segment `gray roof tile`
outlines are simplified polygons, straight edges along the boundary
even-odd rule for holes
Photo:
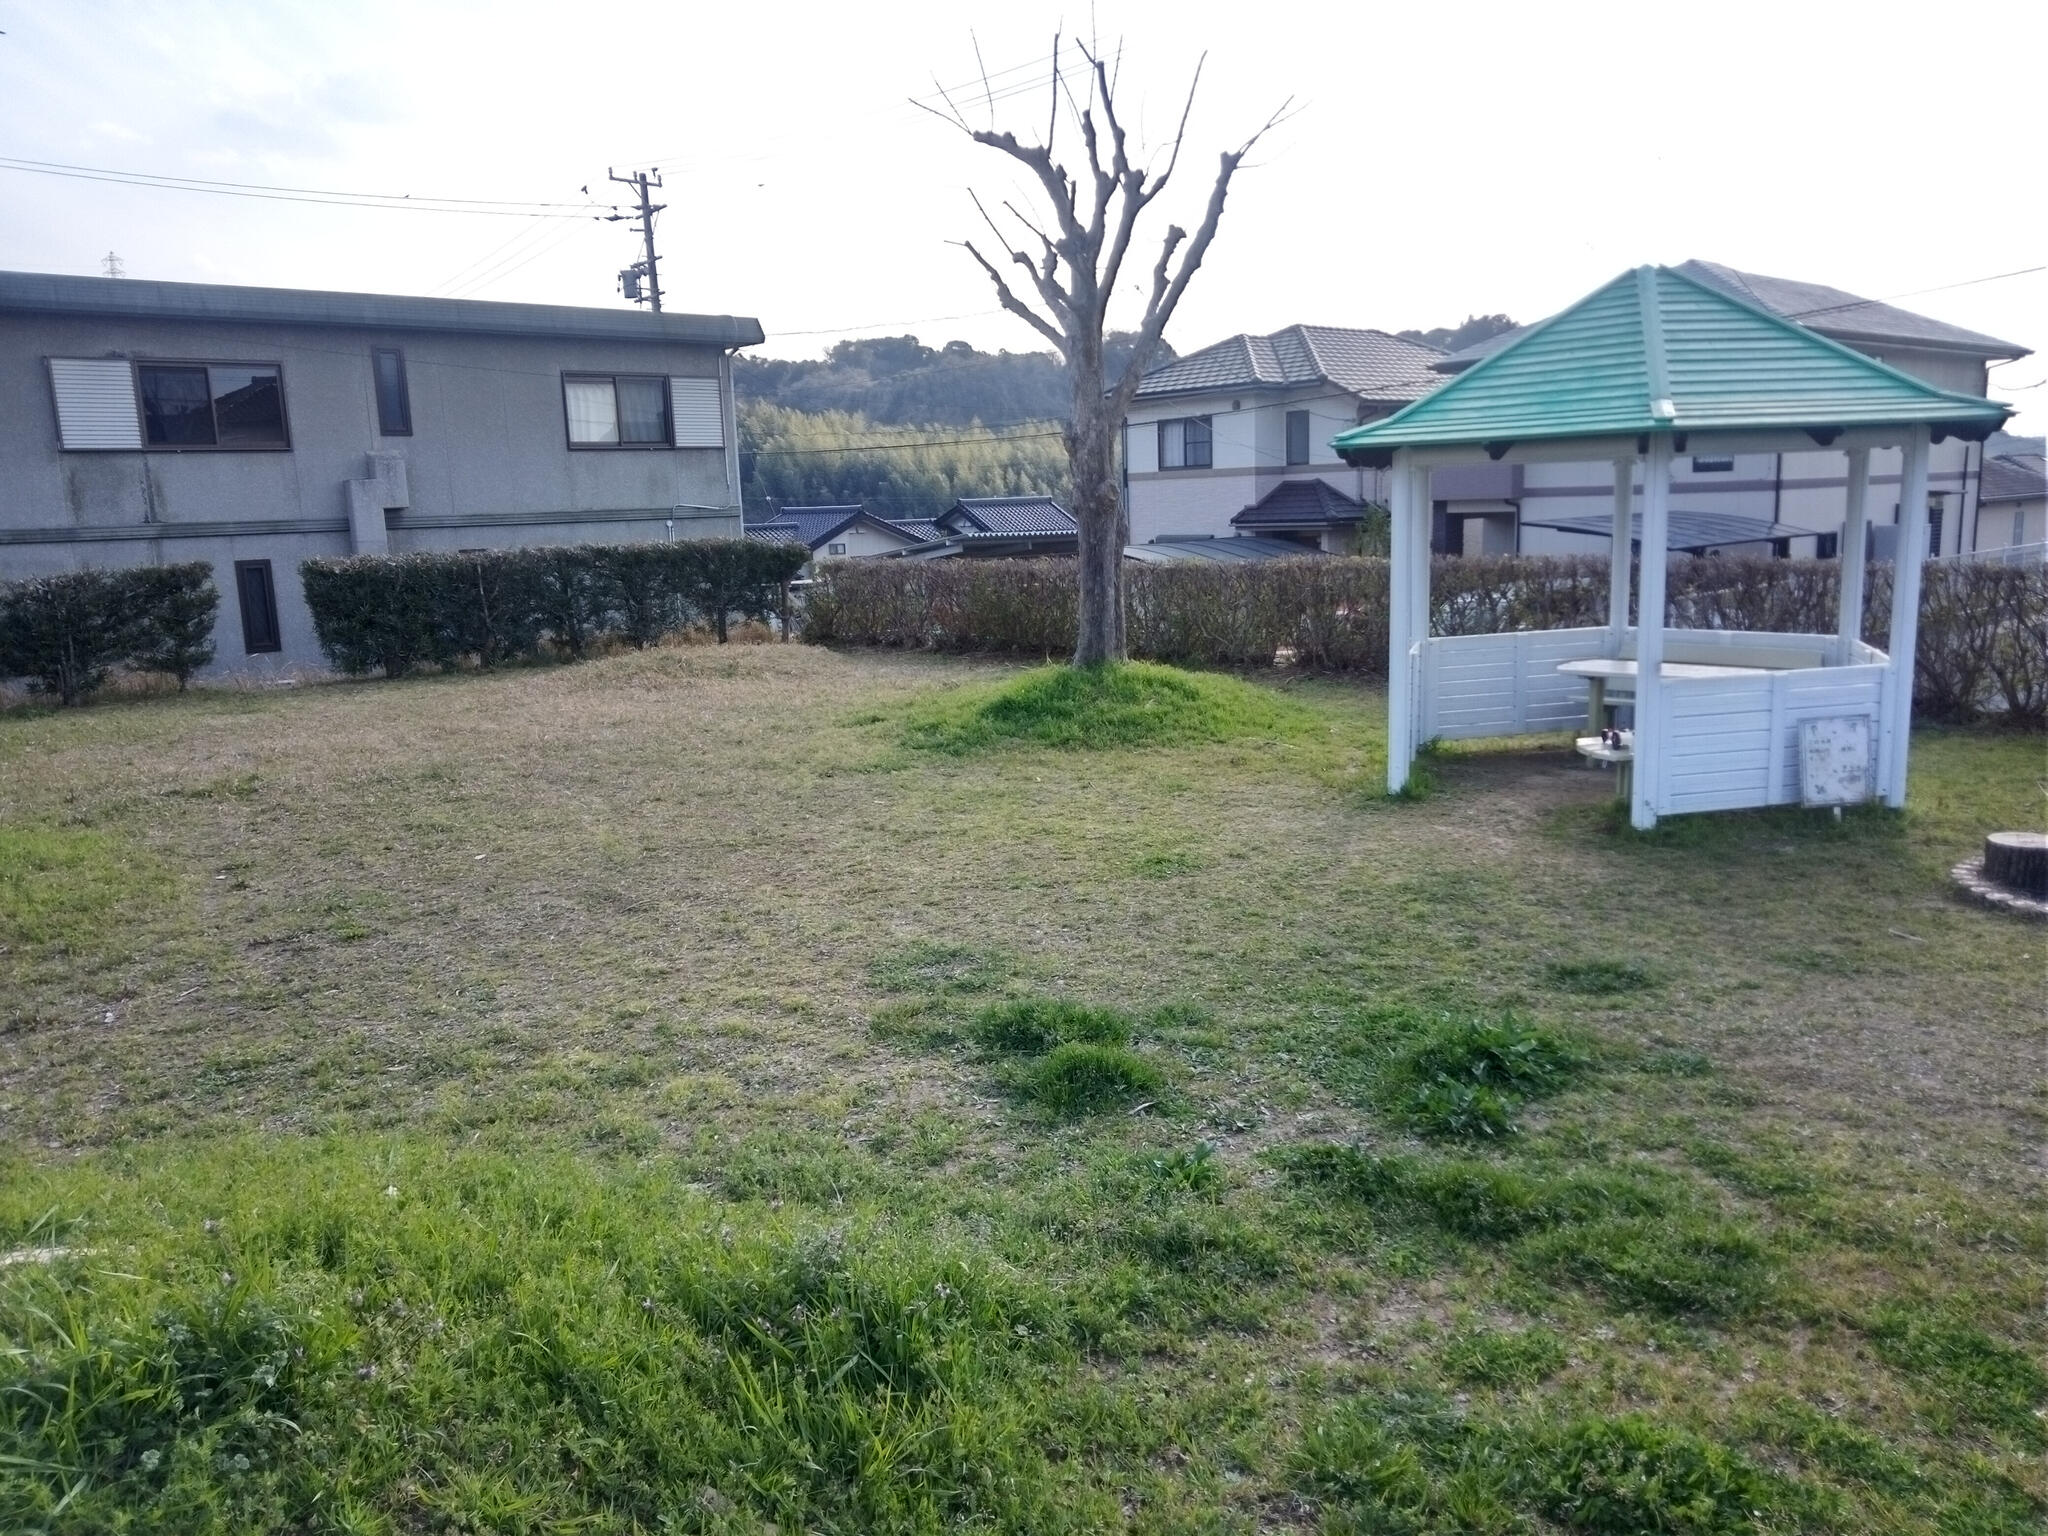
[[[1983,461],[1981,482],[1981,501],[2003,501],[2037,499],[2048,495],[2048,460],[2041,452],[1989,456]]]
[[[945,534],[963,533],[1018,534],[1070,534],[1076,531],[1078,523],[1066,509],[1049,497],[961,498],[936,520]]]
[[[1226,389],[1287,388],[1326,382],[1370,400],[1405,401],[1421,397],[1442,382],[1429,366],[1443,355],[1435,349],[1379,331],[1298,324],[1266,336],[1240,334],[1149,370],[1136,395],[1140,399]]]
[[[1239,528],[1276,527],[1296,528],[1347,525],[1361,521],[1365,504],[1321,479],[1287,479],[1254,504],[1238,512],[1230,521]]]

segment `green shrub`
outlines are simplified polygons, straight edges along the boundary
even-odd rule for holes
[[[1120,1046],[1128,1043],[1131,1031],[1128,1019],[1113,1010],[1048,999],[1022,999],[989,1005],[976,1015],[969,1033],[986,1049],[1007,1053],[1040,1054],[1064,1043],[1075,1042]]]
[[[1746,1229],[1708,1217],[1667,1214],[1654,1220],[1635,1217],[1570,1224],[1525,1240],[1518,1257],[1534,1269],[1594,1287],[1621,1306],[1678,1316],[1737,1318],[1754,1314],[1775,1296],[1780,1284],[1779,1268],[1762,1242]]]
[[[1157,1068],[1122,1045],[1070,1042],[1058,1045],[1031,1065],[1021,1079],[1029,1095],[1059,1116],[1071,1117],[1116,1107],[1143,1095],[1157,1094],[1163,1086],[1163,1077]]]
[[[958,756],[1011,744],[1090,749],[1229,740],[1276,734],[1299,723],[1302,711],[1273,692],[1227,677],[1191,673],[1148,663],[1120,663],[1085,669],[1061,665],[1038,668],[995,688],[954,689],[915,708],[905,726],[907,743],[918,748]]]
[[[188,562],[170,565],[138,567],[127,573],[136,584],[135,598],[142,621],[142,633],[128,663],[140,669],[170,674],[183,691],[193,675],[213,661],[216,653],[214,630],[221,600],[208,562]]]
[[[1529,1386],[1545,1379],[1562,1368],[1568,1359],[1563,1341],[1550,1329],[1534,1326],[1516,1331],[1479,1329],[1455,1333],[1445,1344],[1442,1357],[1445,1368],[1452,1376],[1470,1383],[1492,1386]]]
[[[38,692],[55,694],[64,705],[75,704],[99,689],[116,667],[169,672],[181,686],[213,657],[212,629],[219,601],[207,562],[83,570],[0,585],[0,678],[22,677]]]
[[[1169,563],[1136,565],[1125,572],[1127,627],[1132,657],[1194,666],[1269,666],[1284,651],[1296,668],[1385,676],[1389,636],[1387,562],[1381,557],[1308,557],[1251,564]],[[846,561],[826,566],[807,600],[803,633],[809,641],[1047,657],[1069,654],[1075,634],[1076,562],[1064,561]],[[1914,692],[1916,709],[1935,719],[1967,719],[1986,713],[2033,726],[2048,720],[2048,568],[1954,562],[1924,569]],[[1596,626],[1606,623],[1609,560],[1604,555],[1439,557],[1430,572],[1431,633],[1453,635]],[[1669,618],[1680,628],[1832,633],[1838,616],[1839,562],[1736,556],[1674,556],[1667,579]],[[1882,647],[1887,643],[1892,569],[1874,564],[1868,571],[1863,638]]]
[[[596,640],[611,633],[644,648],[693,621],[706,622],[724,639],[730,614],[765,615],[779,608],[782,588],[807,558],[801,547],[734,540],[693,540],[678,542],[351,557],[305,561],[300,570],[322,649],[337,669],[355,675],[377,670],[396,677],[427,663],[447,665],[469,657],[484,666],[537,654],[544,636],[572,655],[580,655]]]

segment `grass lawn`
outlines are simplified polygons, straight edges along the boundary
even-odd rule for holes
[[[1908,812],[1678,819],[1645,839],[1618,825],[1601,778],[1551,746],[1439,754],[1425,798],[1384,799],[1382,697],[1332,682],[1176,698],[1171,743],[1075,751],[1067,695],[1052,727],[1012,727],[977,703],[1016,669],[765,645],[672,648],[561,668],[0,715],[0,1528],[17,1531],[693,1532],[898,1531],[2038,1532],[2048,1515],[2042,1309],[2043,929],[1952,901],[1944,872],[1991,828],[2041,825],[2048,766],[2040,737],[1922,732]],[[1144,738],[1140,698],[1116,700],[1119,740]]]

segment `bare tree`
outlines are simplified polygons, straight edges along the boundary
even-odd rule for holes
[[[973,127],[945,91],[943,116],[976,142],[1006,154],[1032,172],[1051,211],[1050,221],[1005,201],[1000,207],[1030,239],[1015,243],[976,194],[974,204],[997,243],[992,249],[1004,266],[1021,268],[1040,307],[1033,307],[973,240],[962,243],[993,283],[1001,304],[1050,342],[1064,362],[1070,390],[1070,415],[1063,434],[1070,462],[1079,535],[1080,623],[1073,662],[1084,667],[1126,656],[1122,566],[1129,525],[1116,474],[1117,437],[1144,373],[1158,351],[1163,332],[1214,238],[1232,179],[1252,147],[1289,111],[1286,103],[1238,148],[1223,153],[1202,219],[1192,235],[1176,224],[1164,230],[1135,344],[1119,377],[1106,378],[1104,339],[1110,305],[1144,211],[1167,189],[1176,168],[1202,67],[1199,62],[1161,171],[1133,163],[1125,128],[1116,111],[1117,63],[1076,45],[1088,71],[1086,95],[1076,97],[1060,66],[1061,39],[1054,38],[1050,107],[1044,143],[1028,143],[994,126],[993,91],[989,91],[990,127]],[[1086,159],[1078,176],[1054,156],[1063,109],[1079,135]]]

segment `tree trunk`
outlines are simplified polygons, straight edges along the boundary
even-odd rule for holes
[[[1099,353],[1091,369],[1085,356],[1072,368],[1072,423],[1067,437],[1078,531],[1079,618],[1074,665],[1089,666],[1124,660],[1127,654],[1123,594],[1123,551],[1127,541],[1127,517],[1118,480],[1116,442],[1120,424],[1112,419],[1104,388]]]

